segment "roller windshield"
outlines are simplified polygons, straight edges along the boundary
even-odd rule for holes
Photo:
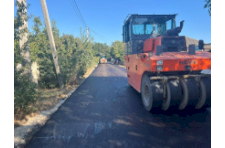
[[[99,58],[103,59],[106,59],[106,56],[102,56]]]
[[[175,18],[169,18],[165,16],[166,17],[160,16],[162,17],[149,18],[145,17],[147,18],[142,17],[140,18],[134,18],[132,22],[132,33],[136,35],[140,35],[149,34],[149,35],[154,34],[164,34],[167,32],[165,31],[176,27],[175,22]]]

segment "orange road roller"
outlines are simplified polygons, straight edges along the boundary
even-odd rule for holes
[[[127,16],[124,22],[123,29],[123,41],[125,44],[125,54],[124,59],[127,72],[128,84],[141,94],[143,105],[146,110],[149,111],[155,108],[164,110],[165,111],[174,108],[181,110],[188,109],[200,109],[208,107],[211,107],[211,74],[206,74],[202,73],[202,70],[211,69],[211,53],[204,50],[204,40],[198,40],[198,45],[192,44],[188,45],[185,36],[178,36],[184,25],[184,21],[180,21],[180,26],[176,27],[176,14],[162,15],[143,15],[133,14]]]

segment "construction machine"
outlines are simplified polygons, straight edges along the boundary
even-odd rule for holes
[[[211,69],[211,53],[204,51],[204,41],[199,39],[198,46],[193,44],[189,45],[186,44],[185,36],[179,36],[179,34],[182,30],[184,24],[184,20],[180,22],[180,26],[176,27],[176,14],[162,15],[143,15],[133,14],[127,16],[124,22],[123,29],[123,41],[125,44],[125,54],[124,59],[127,72],[128,84],[133,87],[137,92],[141,93],[142,102],[145,109],[149,111],[155,108],[166,111],[172,108],[181,110],[188,109],[200,109],[212,106],[211,105],[211,74],[207,74],[201,73],[202,70]]]
[[[102,64],[107,64],[107,61],[106,56],[101,56],[99,60],[99,63]]]

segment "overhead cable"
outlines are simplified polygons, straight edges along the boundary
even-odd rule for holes
[[[78,10],[79,8],[77,10],[77,7],[76,2],[75,4],[73,0],[70,0],[71,6],[72,4],[73,9],[77,16],[80,22],[84,28],[87,28],[87,26],[83,19],[83,18],[80,14]]]

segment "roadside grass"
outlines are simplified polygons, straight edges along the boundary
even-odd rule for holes
[[[28,119],[36,115],[41,111],[48,110],[54,107],[60,100],[64,99],[69,92],[75,89],[78,85],[69,85],[61,89],[57,88],[51,89],[39,89],[37,90],[38,96],[38,98],[34,104],[30,104],[29,106],[29,110],[28,110],[25,112],[20,112],[14,116],[14,128],[22,125],[25,124]]]
[[[56,105],[61,99],[65,98],[67,94],[78,86],[79,85],[69,85],[62,89],[57,88],[53,89],[39,90],[38,91],[40,97],[39,98],[36,102],[35,101],[34,107],[40,111],[47,110],[51,108],[52,108],[52,106]]]
[[[38,97],[36,101],[32,104],[31,104],[26,108],[30,108],[25,112],[23,112],[21,111],[16,114],[14,114],[14,128],[15,128],[22,125],[26,123],[28,119],[33,117],[40,113],[42,111],[48,110],[53,108],[55,106],[62,100],[66,97],[67,97],[67,94],[79,86],[83,80],[89,76],[94,68],[95,67],[89,68],[83,77],[81,75],[78,80],[75,81],[75,84],[71,85],[66,85],[61,89],[57,88],[51,89],[38,89],[37,91]]]

